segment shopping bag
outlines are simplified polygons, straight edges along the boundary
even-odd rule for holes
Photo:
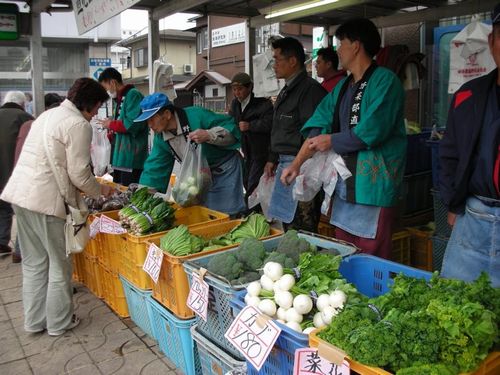
[[[110,165],[111,149],[111,145],[108,138],[107,134],[107,130],[103,128],[93,126],[93,133],[91,145],[91,159],[94,170],[95,176],[101,177],[107,173]]]
[[[187,146],[182,160],[181,169],[172,190],[172,196],[177,204],[183,207],[201,204],[205,195],[209,189],[211,184],[211,175],[207,160],[202,154],[201,146],[191,141]]]
[[[258,185],[251,194],[248,198],[248,207],[252,208],[260,204],[263,213],[266,218],[270,220],[273,219],[268,216],[268,211],[274,187],[275,181],[275,176],[268,178],[264,173],[260,179]]]
[[[321,189],[323,182],[322,176],[324,172],[325,164],[328,154],[327,152],[316,152],[313,157],[305,161],[301,167],[300,173],[296,178],[293,190],[293,194],[294,200],[306,202],[311,201]]]

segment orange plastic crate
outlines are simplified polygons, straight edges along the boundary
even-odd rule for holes
[[[470,372],[460,375],[496,375],[500,373],[500,352],[491,352],[485,360],[481,364],[479,368],[472,372]],[[362,364],[347,357],[346,360],[349,362],[351,370],[355,371],[361,375],[393,375],[393,374],[380,368],[367,366]],[[315,348],[322,346],[329,348],[334,348],[334,346],[326,342],[317,336],[317,333],[321,330],[319,329],[309,334],[309,346]]]
[[[123,287],[118,274],[102,267],[103,273],[102,271],[104,281],[103,285],[104,289],[104,300],[115,313],[122,318],[129,317],[128,307]]]
[[[85,271],[84,254],[82,253],[76,253],[78,254],[73,254],[72,258],[73,268],[72,279],[78,282],[84,282],[85,275]]]
[[[237,244],[217,249],[198,253],[182,257],[173,256],[165,252],[160,272],[158,283],[151,283],[153,288],[153,297],[177,316],[183,319],[186,319],[194,316],[193,311],[187,307],[186,303],[189,292],[189,282],[183,266],[183,261],[195,259],[199,257],[224,251],[236,247]],[[234,220],[226,222],[208,225],[204,227],[190,228],[191,233],[202,237],[208,239],[227,233],[242,222],[242,220]],[[283,233],[279,230],[272,228],[269,236],[261,239],[266,239],[278,236]],[[160,238],[151,241],[159,246]]]
[[[99,263],[96,257],[85,254],[84,253],[85,275],[85,284],[89,290],[99,298],[103,298],[104,295],[103,290],[103,286],[102,267]]]

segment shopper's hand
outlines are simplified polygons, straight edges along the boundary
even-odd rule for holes
[[[249,130],[250,126],[250,123],[245,121],[240,121],[239,124],[239,128],[241,132],[245,132]]]
[[[323,134],[309,139],[307,141],[309,145],[308,146],[310,150],[323,152],[331,149],[331,135],[327,134]]]
[[[456,214],[452,212],[448,212],[447,221],[449,225],[453,227],[455,224],[457,214]]]
[[[116,190],[110,186],[108,185],[101,184],[100,187],[100,193],[101,195],[106,197],[110,196],[115,193]]]
[[[282,173],[280,178],[281,182],[285,185],[291,185],[300,172],[300,168],[298,168],[292,164],[290,166],[284,169]]]
[[[276,175],[275,174],[277,166],[277,164],[272,162],[267,162],[264,168],[264,171],[266,178],[269,179]]]
[[[109,129],[110,125],[110,124],[112,120],[108,118],[104,119],[96,119],[96,122],[103,128]]]
[[[198,129],[193,132],[189,133],[188,138],[192,141],[198,144],[204,143],[209,141],[210,140],[210,136],[208,131],[203,129]]]

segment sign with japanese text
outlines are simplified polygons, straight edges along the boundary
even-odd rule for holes
[[[19,37],[19,12],[17,4],[8,4],[2,3],[0,6],[0,40],[17,40]]]
[[[349,364],[345,359],[341,365],[337,365],[319,356],[317,349],[309,348],[304,348],[295,350],[294,370],[293,375],[350,375],[350,368]]]
[[[139,2],[141,0],[72,0],[72,3],[78,30],[79,34],[81,35],[96,27],[107,20],[129,8]]]
[[[246,29],[246,23],[245,22],[236,24],[212,30],[212,47],[218,47],[232,44],[241,43],[245,41]]]
[[[269,319],[265,319],[261,312],[252,306],[246,306],[238,315],[226,333],[225,336],[245,357],[252,365],[255,369],[260,370],[263,365],[281,332],[281,329]]]
[[[96,80],[98,80],[98,79],[100,75],[107,67],[111,67],[111,59],[109,58],[90,58],[89,61],[89,69],[90,77]]]
[[[193,273],[192,278],[190,291],[188,296],[187,305],[190,308],[206,322],[207,320],[208,303],[209,293],[209,286],[197,273]]]
[[[100,218],[98,217],[96,217],[90,225],[89,230],[90,239],[91,238],[95,238],[95,237],[100,231]]]
[[[148,273],[154,282],[157,283],[159,276],[164,253],[160,248],[153,243],[151,243],[148,252],[146,259],[143,265],[143,270]]]
[[[121,234],[126,233],[126,231],[120,224],[120,223],[104,215],[102,215],[100,219],[100,231],[101,233],[112,234]]]

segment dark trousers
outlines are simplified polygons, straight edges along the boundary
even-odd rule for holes
[[[127,186],[133,183],[138,183],[142,172],[142,169],[133,169],[132,172],[127,172],[115,169],[113,173],[113,182],[126,186]]]
[[[8,246],[11,238],[11,234],[12,222],[13,212],[12,208],[10,204],[0,199],[0,245]]]
[[[267,159],[256,159],[246,158],[244,161],[244,170],[243,183],[246,191],[245,198],[246,203],[248,198],[259,184],[259,181],[264,172],[264,168],[267,161]]]

